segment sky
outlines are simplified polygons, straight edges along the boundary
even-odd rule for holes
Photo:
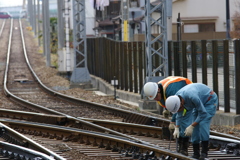
[[[7,6],[17,6],[22,5],[23,1],[24,0],[0,0],[0,7]]]

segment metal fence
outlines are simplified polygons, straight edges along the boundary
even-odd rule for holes
[[[230,109],[236,109],[236,114],[240,114],[240,102],[237,96],[240,91],[240,87],[236,82],[240,81],[239,73],[240,69],[240,40],[234,40],[233,50],[231,43],[227,40],[202,40],[200,41],[190,41],[170,42],[168,43],[169,75],[180,76],[186,77],[190,79],[194,82],[203,83],[207,85],[217,93],[219,97],[220,106],[224,108],[224,112],[230,112]],[[110,84],[113,79],[118,79],[118,89],[141,94],[142,88],[145,82],[146,72],[146,55],[144,42],[122,42],[100,37],[102,38],[87,38],[88,67],[90,74],[100,77]],[[153,57],[153,68],[161,63],[159,56]],[[162,71],[158,71],[155,76],[164,76]],[[159,44],[155,43],[156,49]]]

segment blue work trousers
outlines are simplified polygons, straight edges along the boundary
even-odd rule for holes
[[[200,122],[197,126],[195,126],[193,131],[192,138],[192,143],[195,144],[199,144],[201,140],[202,141],[209,141],[210,130],[211,120],[214,115],[215,115],[218,104],[218,98],[215,92],[212,96],[211,94],[211,99],[204,104],[205,107],[207,112],[207,116],[202,120]],[[193,122],[196,119],[199,113],[198,112],[196,109],[194,109],[193,114]]]

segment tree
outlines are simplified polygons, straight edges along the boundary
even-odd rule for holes
[[[58,45],[57,29],[57,18],[55,17],[51,17],[50,19],[50,23],[51,33],[50,31],[51,37],[51,43],[50,47],[51,49],[51,53],[57,53]]]
[[[235,38],[239,39],[240,37],[240,12],[236,11],[233,16],[233,23],[234,25],[231,32],[230,31],[231,38]]]
[[[50,45],[51,53],[57,53],[58,48],[58,44],[57,29],[57,18],[55,17],[51,17],[50,20]],[[38,38],[41,39],[42,39],[43,35],[43,31],[39,31],[38,34]],[[44,23],[41,21],[39,21],[39,23]]]
[[[240,37],[240,11],[235,11],[234,15],[232,16],[233,24],[232,31],[230,33],[232,39],[236,39],[234,38],[239,39]],[[240,7],[240,2],[235,2],[235,7],[236,5],[239,9]]]

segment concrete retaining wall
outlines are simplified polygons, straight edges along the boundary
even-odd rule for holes
[[[91,82],[93,86],[93,87],[102,92],[108,95],[114,95],[114,88],[111,84],[107,83],[103,80],[102,79],[95,76],[91,75]],[[141,95],[139,94],[126,91],[124,91],[116,89],[116,96],[121,99],[132,102],[138,103],[141,99]]]
[[[126,101],[134,102],[139,104],[139,109],[147,111],[158,114],[161,114],[163,110],[163,108],[161,107],[154,101],[147,100],[141,99],[141,95],[139,94],[128,92],[129,91],[116,90],[116,93],[117,97]],[[235,125],[240,124],[240,115],[236,115],[235,113],[225,113],[222,111],[217,111],[216,115],[213,117],[212,122],[211,124],[216,125],[226,125],[231,126]],[[91,82],[93,87],[102,92],[109,95],[114,95],[114,87],[106,82],[100,78],[91,75]]]

